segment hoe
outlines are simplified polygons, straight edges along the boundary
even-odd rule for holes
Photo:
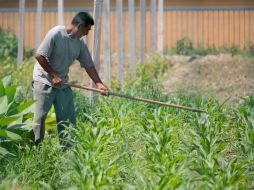
[[[208,114],[207,111],[198,109],[185,106],[175,104],[171,104],[163,102],[147,99],[136,97],[131,96],[124,94],[108,91],[106,95],[109,96],[115,96],[124,98],[132,100],[142,101],[143,102],[155,104],[163,106],[171,107],[185,110],[195,112],[201,113],[205,113]],[[101,91],[99,89],[88,87],[83,86],[74,84],[72,83],[64,83],[64,85],[70,86],[75,88],[87,90],[99,93],[101,93]]]

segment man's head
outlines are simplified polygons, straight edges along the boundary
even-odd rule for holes
[[[74,26],[73,29],[73,33],[78,36],[81,37],[87,35],[89,31],[94,24],[94,21],[92,17],[89,13],[85,12],[78,12],[80,13],[76,14],[72,20],[71,24]]]

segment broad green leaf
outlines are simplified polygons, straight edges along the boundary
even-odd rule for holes
[[[7,151],[8,150],[0,146],[0,155],[3,155],[4,156],[10,153],[11,152]]]
[[[7,130],[1,130],[0,128],[0,138],[7,138],[8,137],[6,131]]]
[[[6,131],[8,138],[10,138],[12,140],[22,140],[21,136],[13,132],[9,131],[6,130]]]
[[[2,79],[3,84],[5,88],[10,86],[11,84],[11,75],[9,75],[5,77]]]
[[[33,118],[34,114],[35,113],[29,112],[31,113],[25,114],[23,116],[23,122],[29,119]]]
[[[56,123],[56,118],[54,117],[47,117],[46,122],[45,120],[45,125],[47,130],[54,129],[56,127],[57,121]]]
[[[0,79],[0,97],[5,95],[5,89],[2,81]]]
[[[9,103],[13,101],[16,94],[16,86],[9,86],[11,87],[7,87],[5,90],[5,91],[6,96],[7,94],[8,100]]]
[[[20,115],[22,114],[23,115],[33,111],[33,106],[31,105],[33,105],[35,101],[33,100],[31,100],[29,101],[21,103],[17,108],[19,116]]]
[[[12,123],[13,122],[19,119],[21,117],[19,116],[10,116],[12,117],[8,117],[0,118],[0,127],[5,127],[6,125],[6,127]]]
[[[1,97],[0,98],[0,114],[6,113],[8,109],[8,100],[7,96],[3,96]]]
[[[14,122],[8,123],[10,124],[6,127],[8,128],[13,128],[13,126],[17,126],[16,127],[24,125],[23,124],[23,116],[18,115],[14,117],[17,117],[16,120],[12,121]]]

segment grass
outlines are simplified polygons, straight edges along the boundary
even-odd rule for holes
[[[148,105],[136,102],[132,102],[118,98],[109,99],[103,98],[93,107],[83,113],[83,117],[79,117],[79,121],[77,126],[69,129],[69,136],[73,144],[73,149],[63,153],[55,137],[48,136],[39,149],[32,147],[20,147],[17,157],[1,161],[1,176],[7,184],[12,182],[21,189],[66,189],[70,188],[77,189],[126,189],[130,188],[147,189],[244,189],[253,187],[253,154],[254,146],[253,119],[254,97],[247,97],[241,105],[232,107],[221,105],[214,99],[206,100],[200,97],[195,98],[185,97],[176,97],[170,100],[177,103],[198,107],[202,107],[209,112],[209,116],[168,108]]]
[[[0,163],[0,189],[77,189],[183,189],[254,189],[254,168],[253,164],[254,154],[254,96],[243,97],[241,104],[231,105],[224,104],[213,98],[207,99],[203,97],[184,94],[171,96],[166,95],[158,84],[161,76],[167,68],[167,61],[158,57],[151,63],[144,64],[139,66],[136,80],[129,79],[123,89],[127,94],[169,102],[208,110],[209,115],[194,113],[176,109],[151,105],[119,98],[103,97],[95,104],[91,104],[87,98],[76,90],[74,94],[78,121],[76,126],[71,126],[67,129],[68,141],[73,147],[67,151],[63,151],[60,146],[54,130],[50,130],[41,145],[37,148],[28,143],[15,143],[15,156],[2,157]],[[21,75],[15,79],[29,87],[30,77]],[[116,81],[111,87],[112,90],[120,90],[119,85]],[[29,99],[29,95],[24,92],[20,99]]]

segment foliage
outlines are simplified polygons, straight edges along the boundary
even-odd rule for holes
[[[0,58],[6,57],[15,58],[17,57],[17,51],[18,41],[16,36],[8,30],[6,30],[0,29],[0,53],[1,57]]]
[[[191,41],[187,38],[184,38],[182,39],[177,42],[176,49],[176,53],[182,55],[191,55],[194,48],[193,49],[193,45]]]
[[[4,156],[12,153],[8,152],[8,148],[12,148],[15,144],[21,141],[23,135],[23,141],[26,137],[26,133],[27,129],[31,124],[31,120],[32,116],[31,111],[32,107],[31,107],[34,102],[35,101],[19,102],[16,101],[16,86],[11,86],[11,77],[7,75],[7,77],[0,81],[0,135],[1,139],[0,144],[0,156]]]
[[[73,146],[67,151],[62,151],[55,134],[49,135],[38,148],[20,143],[16,148],[16,156],[0,160],[0,170],[1,188],[40,189],[252,189],[254,185],[254,170],[253,166],[254,150],[254,123],[253,118],[254,100],[253,96],[244,97],[240,105],[228,105],[220,102],[215,99],[206,99],[202,97],[185,95],[168,96],[162,93],[162,88],[157,84],[169,64],[166,60],[158,57],[154,59],[152,63],[140,64],[135,81],[129,76],[128,83],[122,88],[128,94],[155,99],[182,105],[205,109],[209,114],[194,113],[167,107],[161,107],[114,97],[101,97],[96,104],[92,104],[79,92],[74,93],[76,111],[78,112],[78,121],[76,126],[70,126],[66,131],[66,141]],[[112,89],[121,89],[116,83]],[[50,114],[54,115],[53,109]]]
[[[59,146],[55,146],[59,143],[55,141],[50,141],[46,139],[40,146],[40,148],[36,148],[35,146],[31,147],[27,146],[19,147],[16,157],[10,158],[2,163],[6,165],[5,169],[0,172],[1,176],[8,174],[8,178],[4,179],[6,186],[13,181],[14,185],[19,189],[49,189],[54,188],[52,189],[57,189],[64,183],[63,179],[63,175],[66,171],[66,166],[62,164],[62,161],[66,155],[62,151]]]
[[[14,34],[9,30],[1,29],[0,27],[0,59],[1,61],[7,59],[14,59],[14,61],[17,57],[18,45],[18,40],[15,34]],[[29,58],[33,56],[34,54],[34,49],[31,49],[28,48],[24,49],[24,58]],[[16,62],[15,63],[16,65]]]
[[[223,53],[227,53],[232,55],[233,56],[239,55],[248,57],[253,58],[254,56],[254,45],[250,43],[244,49],[240,49],[240,47],[233,45],[234,46],[215,48],[214,46],[210,46],[206,48],[202,45],[198,45],[197,47],[194,47],[192,42],[186,37],[181,39],[176,43],[176,48],[169,49],[165,50],[164,54],[176,54],[180,55],[193,56],[197,55],[201,56],[212,55],[217,55]]]
[[[0,65],[0,78],[2,78],[8,75],[11,75],[12,77],[12,83],[20,88],[19,93],[18,95],[20,100],[27,100],[32,99],[32,90],[31,88],[32,74],[34,63],[35,65],[34,59],[29,59],[25,60],[23,64],[18,67],[17,68],[16,63],[14,59],[6,58]]]

